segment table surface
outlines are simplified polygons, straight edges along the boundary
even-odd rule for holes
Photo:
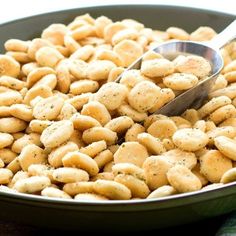
[[[96,5],[121,4],[137,4],[137,0],[102,0],[104,1],[96,0],[91,1],[77,0],[33,0],[35,1],[29,0],[7,0],[1,5],[0,12],[0,24],[5,22],[24,17],[41,13],[73,8]],[[144,232],[146,234],[152,234],[167,235],[171,234],[176,235],[198,235],[202,234],[210,236],[215,234],[217,230],[225,220],[227,216],[222,216],[214,218],[205,221],[177,227],[159,230]],[[233,0],[227,0],[221,1],[217,0],[212,4],[213,1],[197,0],[154,0],[138,1],[138,4],[152,4],[173,5],[188,6],[226,12],[233,14],[236,14],[236,4],[232,4]],[[59,235],[68,233],[68,232],[51,229],[45,229],[24,225],[19,224],[12,222],[0,221],[0,235],[52,235],[56,234]],[[107,235],[111,233],[106,232],[100,234],[96,233],[96,235]],[[75,233],[83,235],[84,232],[77,232]],[[121,235],[117,234],[112,233],[112,235]]]

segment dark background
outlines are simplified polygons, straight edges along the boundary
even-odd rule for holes
[[[227,218],[227,214],[223,216],[217,217],[202,221],[186,225],[158,230],[145,231],[131,232],[121,232],[117,233],[111,232],[100,232],[71,231],[67,231],[52,229],[39,228],[26,225],[22,225],[17,223],[4,221],[0,221],[0,235],[22,235],[26,236],[31,235],[88,235],[104,236],[109,235],[119,236],[126,235],[159,235],[168,235],[195,236],[193,235],[202,236],[211,236],[215,235],[218,230]]]

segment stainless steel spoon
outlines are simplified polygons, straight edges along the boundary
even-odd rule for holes
[[[182,114],[185,110],[189,108],[193,108],[197,109],[201,106],[207,97],[211,87],[217,77],[221,71],[224,65],[223,59],[220,53],[219,49],[226,45],[235,39],[236,35],[236,19],[232,23],[219,34],[210,41],[202,43],[198,42],[188,41],[173,41],[164,43],[151,50],[163,55],[166,58],[172,60],[179,55],[190,54],[197,55],[203,57],[209,61],[212,67],[211,74],[208,78],[200,82],[194,87],[184,92],[171,101],[155,112],[156,113],[170,116]],[[140,69],[143,56],[142,56],[132,64],[126,70],[136,69]],[[121,74],[115,82],[119,82],[122,76]]]

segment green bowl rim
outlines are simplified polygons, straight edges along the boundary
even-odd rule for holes
[[[177,194],[164,197],[149,199],[122,200],[115,200],[95,201],[91,201],[71,199],[65,199],[59,198],[47,197],[25,193],[14,193],[6,191],[0,190],[0,197],[6,197],[12,200],[13,199],[29,200],[34,202],[55,203],[62,205],[63,204],[69,204],[74,206],[78,204],[88,206],[110,206],[119,205],[117,206],[126,205],[134,205],[160,203],[168,203],[172,202],[176,203],[175,200],[194,200],[189,202],[188,201],[184,202],[178,202],[182,205],[186,205],[191,204],[194,202],[199,202],[215,198],[221,198],[224,190],[229,190],[232,188],[236,193],[236,182],[232,182],[210,189],[205,189],[192,192],[182,193]],[[227,194],[223,194],[223,197],[233,194],[231,192]],[[199,197],[207,196],[211,196],[209,198],[205,198],[201,199]],[[189,199],[192,197],[196,197],[197,198]],[[174,205],[177,206],[177,204]]]
[[[107,5],[103,4],[105,5],[97,5],[72,8],[67,9],[63,10],[59,10],[47,12],[21,18],[8,21],[5,22],[0,24],[0,27],[10,24],[16,23],[20,21],[24,21],[29,20],[33,18],[41,17],[53,14],[63,13],[75,11],[80,10],[87,10],[100,8],[107,9],[117,7],[122,7],[131,8],[133,7],[142,9],[143,7],[148,8],[158,7],[163,9],[167,9],[176,10],[181,9],[189,11],[193,10],[193,11],[201,13],[210,14],[215,14],[227,16],[232,17],[236,17],[236,14],[229,13],[223,12],[217,10],[205,9],[198,7],[181,6],[177,5],[157,4],[124,4],[118,5],[120,4],[113,4]]]

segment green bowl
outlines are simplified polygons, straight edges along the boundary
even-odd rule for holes
[[[31,195],[0,192],[0,219],[5,220],[13,220],[22,223],[38,226],[53,227],[59,229],[72,229],[100,231],[115,231],[153,229],[183,224],[200,220],[231,212],[236,209],[236,183],[231,183],[217,189],[201,191],[183,194],[157,199],[122,201],[88,202],[83,202],[76,200],[63,200]],[[35,16],[18,20],[0,25],[0,51],[4,52],[3,45],[6,40],[10,38],[29,39],[39,36],[41,31],[47,26],[52,23],[69,23],[75,16],[88,13],[95,17],[104,15],[116,20],[127,18],[132,18],[144,23],[148,27],[164,30],[170,26],[179,26],[191,32],[198,27],[204,25],[210,26],[219,31],[229,24],[236,17],[233,15],[210,11],[191,8],[172,6],[146,5],[115,5],[111,6],[105,6],[82,8],[57,12]]]

